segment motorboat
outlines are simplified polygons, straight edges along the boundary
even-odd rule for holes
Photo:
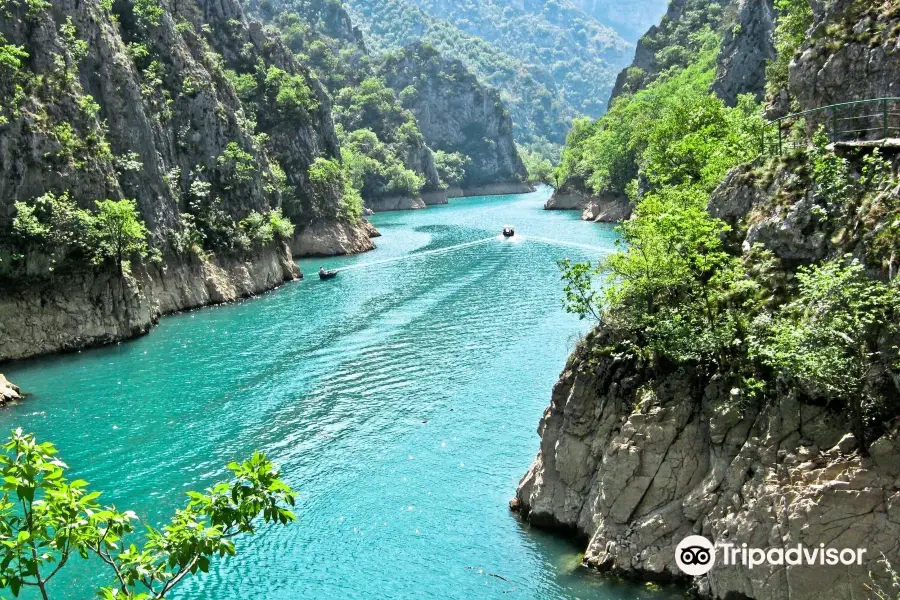
[[[502,232],[504,237],[509,238],[514,237],[515,235],[515,231],[513,227],[505,227]]]
[[[319,270],[318,274],[321,280],[326,280],[335,278],[338,274],[338,270]]]

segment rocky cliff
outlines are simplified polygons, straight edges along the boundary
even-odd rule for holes
[[[708,87],[728,106],[735,108],[741,95],[750,94],[761,102],[765,95],[767,63],[776,56],[774,40],[776,17],[771,0],[673,0],[659,25],[652,27],[639,41],[632,65],[620,73],[610,101],[611,106],[620,98],[620,109],[654,84],[658,87],[692,65],[708,60],[715,73]],[[595,186],[597,179],[591,165],[574,165],[566,168],[566,177],[545,208],[582,210],[586,220],[610,222],[629,218],[633,209],[621,181],[607,184],[604,193],[598,195],[588,181],[593,177]],[[618,166],[615,175],[618,180],[636,179],[638,196],[647,193],[651,185],[641,166],[644,140],[634,141],[628,148],[630,167]],[[590,128],[577,123],[563,153],[563,165],[583,150],[572,148],[582,144]],[[605,127],[602,119],[595,123],[599,132]],[[614,106],[608,118],[612,120],[616,110]]]
[[[21,392],[19,388],[10,382],[0,373],[0,405],[16,400],[21,399]]]
[[[496,193],[512,193],[534,190],[526,183],[527,173],[515,145],[511,119],[498,93],[484,86],[458,61],[446,59],[431,46],[417,43],[388,55],[381,66],[381,73],[389,86],[400,94],[405,106],[414,113],[426,142],[433,149],[466,155],[471,161],[461,185],[464,191],[481,194],[483,186],[492,186]]]
[[[622,345],[622,331],[609,323],[588,334],[566,365],[539,426],[541,449],[510,504],[534,525],[561,530],[586,542],[585,565],[628,577],[685,581],[699,597],[718,599],[797,600],[895,597],[899,590],[884,561],[900,565],[900,523],[895,516],[900,500],[900,430],[896,419],[900,406],[900,376],[897,372],[898,331],[893,316],[872,340],[871,362],[852,383],[856,391],[840,401],[834,393],[792,378],[783,370],[765,371],[762,380],[768,391],[756,398],[727,369],[702,367],[688,360],[651,359]],[[771,318],[771,310],[796,294],[796,281],[812,266],[858,260],[867,281],[882,282],[895,292],[900,253],[898,157],[888,148],[886,162],[879,155],[835,154],[822,145],[783,159],[761,159],[733,170],[709,199],[708,213],[726,223],[725,248],[756,276],[766,270],[774,289],[754,327]],[[890,54],[896,40],[883,32],[896,26],[898,16],[891,3],[814,3],[817,26],[790,70],[791,92],[806,109],[863,95],[886,96],[898,61]],[[702,535],[718,544],[763,548],[818,547],[866,549],[862,562],[848,566],[768,565],[754,566],[717,563],[708,574],[693,578],[683,575],[675,563],[675,546],[687,535]],[[867,403],[871,410],[861,427],[853,403]]]
[[[702,36],[695,35],[704,31],[721,32],[725,18],[726,8],[734,4],[739,0],[672,0],[660,23],[651,27],[638,41],[634,58],[630,66],[619,74],[610,99],[610,105],[623,94],[636,92],[656,80],[662,72],[673,67],[683,67],[693,60],[702,44]]]
[[[86,1],[23,2],[5,2],[0,32],[2,114],[0,118],[0,311],[0,360],[115,340],[144,331],[160,314],[260,292],[298,276],[288,248],[304,253],[303,235],[311,227],[330,231],[334,253],[361,251],[373,246],[359,223],[348,217],[340,184],[311,180],[310,169],[316,160],[339,161],[339,144],[332,123],[330,100],[324,90],[283,45],[245,17],[238,2]],[[100,255],[82,225],[96,211],[95,200],[134,199],[138,219],[148,230],[149,254],[129,256],[123,272]],[[294,223],[275,234],[270,224],[282,215]]]
[[[830,3],[811,2],[814,15],[814,23],[801,54],[792,63],[789,74],[789,91],[803,110],[807,110],[844,102],[897,96],[900,89],[900,63],[895,56],[900,43],[897,34],[900,23],[900,8],[896,3],[885,0],[866,2],[858,0],[838,0]],[[822,123],[828,117],[824,113],[810,117],[811,129]],[[899,125],[892,116],[892,128]]]
[[[740,94],[754,94],[756,101],[762,101],[765,95],[766,83],[766,64],[777,56],[773,36],[776,24],[776,15],[772,0],[739,0],[735,7],[737,13],[730,28],[725,31],[717,63],[717,77],[711,89],[730,106],[736,106]]]
[[[394,91],[386,87],[376,73],[375,60],[367,50],[361,34],[341,3],[320,0],[298,3],[285,0],[263,3],[249,2],[251,12],[268,23],[270,33],[282,38],[290,49],[307,63],[334,99],[334,118],[342,137],[343,153],[351,163],[355,157],[365,157],[360,191],[368,207],[375,210],[419,208],[426,204],[447,203],[447,193],[436,168],[434,154],[422,137],[414,115],[402,107]],[[401,184],[415,178],[415,186]]]
[[[900,525],[893,516],[900,504],[900,435],[892,430],[871,445],[871,456],[863,457],[839,418],[821,406],[808,405],[786,396],[769,408],[736,409],[731,387],[721,380],[705,381],[689,371],[676,371],[661,377],[644,372],[626,360],[592,358],[592,350],[609,342],[606,331],[591,334],[567,364],[540,425],[541,451],[517,490],[517,504],[533,524],[571,532],[588,541],[584,563],[598,569],[651,580],[684,579],[675,564],[675,547],[686,535],[703,535],[718,543],[746,544],[761,548],[824,544],[834,548],[866,548],[869,552],[863,565],[848,567],[756,567],[716,565],[709,574],[693,582],[694,590],[704,597],[796,600],[866,598],[870,570],[880,582],[887,581],[880,552],[897,564]]]
[[[774,600],[868,598],[867,585],[892,586],[881,555],[900,565],[900,524],[893,515],[900,506],[900,432],[893,417],[900,403],[900,380],[887,365],[872,369],[870,383],[892,407],[862,447],[843,410],[824,403],[814,390],[799,390],[778,379],[773,397],[762,404],[744,397],[727,377],[689,364],[647,363],[611,351],[619,340],[616,329],[603,326],[587,336],[567,363],[539,427],[542,449],[519,486],[513,506],[535,525],[564,531],[588,541],[584,564],[622,575],[653,580],[687,580],[676,567],[674,548],[687,535],[702,535],[715,542],[766,548],[797,546],[867,549],[863,564],[846,567],[716,565],[709,574],[690,581],[693,591],[705,598]],[[810,190],[802,164],[792,162],[768,169],[760,163],[736,169],[712,196],[708,211],[729,224],[728,246],[752,264],[761,248],[771,252],[783,272],[779,277],[790,282],[799,267],[850,253],[865,260],[872,272],[886,278],[897,272],[896,240],[886,243],[886,227],[897,215],[898,188],[894,183],[860,203],[823,210],[823,198]],[[885,349],[899,340],[882,339]]]
[[[550,199],[545,203],[544,210],[577,210],[582,211],[582,220],[603,223],[617,223],[629,219],[634,210],[627,198],[611,195],[595,196],[579,190],[572,186],[554,191]]]

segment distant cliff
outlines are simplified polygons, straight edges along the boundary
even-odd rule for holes
[[[417,43],[386,55],[380,68],[380,73],[390,87],[399,93],[404,106],[414,113],[427,144],[436,150],[465,155],[471,161],[460,184],[467,193],[509,193],[534,189],[526,183],[527,172],[515,146],[511,119],[497,92],[484,86],[458,61],[447,59],[431,46]]]
[[[144,331],[163,313],[257,293],[299,276],[290,254],[358,252],[373,247],[355,208],[347,205],[335,169],[312,167],[337,163],[340,154],[327,94],[285,47],[247,19],[236,0],[168,3],[164,0],[108,3],[95,0],[34,2],[6,1],[0,28],[2,51],[0,147],[0,360],[117,340]],[[96,218],[96,200],[134,199],[138,221],[147,227],[149,250],[143,257],[129,252],[123,274],[107,259],[99,260],[87,222]],[[310,228],[316,228],[316,249],[307,248]]]
[[[634,93],[656,80],[661,73],[674,67],[682,68],[695,58],[704,38],[698,34],[708,31],[723,38],[718,59],[717,79],[713,89],[732,107],[740,94],[751,93],[761,100],[764,94],[766,62],[774,57],[775,53],[772,37],[775,26],[775,13],[771,0],[673,0],[659,25],[654,25],[638,42],[634,60],[630,66],[619,74],[609,104],[624,93]]]
[[[742,96],[750,95],[758,102],[765,98],[767,63],[776,56],[774,40],[776,20],[771,0],[673,0],[659,25],[652,27],[639,41],[633,64],[620,74],[610,100],[610,112],[595,122],[576,121],[563,150],[557,188],[546,209],[581,210],[585,220],[612,222],[630,218],[635,200],[652,188],[651,174],[647,172],[646,155],[649,139],[639,127],[630,124],[654,119],[657,110],[680,86],[693,88],[696,93],[713,94],[727,107],[737,107]],[[620,148],[622,153],[609,152],[610,146]],[[691,78],[690,83],[674,81],[679,78]],[[619,143],[620,139],[629,137],[630,141]]]
[[[385,86],[376,73],[376,60],[369,54],[360,32],[341,3],[321,0],[299,3],[277,0],[265,3],[250,2],[252,13],[267,22],[271,35],[280,37],[289,48],[308,65],[327,89],[334,101],[333,114],[342,144],[342,152],[367,207],[377,210],[422,207],[426,204],[446,202],[448,185],[440,179],[433,152],[424,142],[414,115],[402,107],[393,90]]]

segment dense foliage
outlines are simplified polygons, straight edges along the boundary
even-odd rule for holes
[[[628,68],[622,78],[617,84],[616,95],[635,93],[655,81],[662,74],[673,69],[682,69],[694,63],[697,56],[708,48],[709,34],[721,35],[721,29],[726,21],[724,6],[727,0],[685,0],[679,11],[666,15],[658,26],[654,28],[641,38],[635,64]]]
[[[508,106],[514,123],[516,139],[521,143],[530,143],[542,137],[559,144],[563,141],[569,120],[581,115],[561,94],[549,68],[527,64],[495,45],[476,36],[468,34],[446,21],[435,18],[408,0],[355,0],[350,3],[357,22],[367,35],[367,42],[379,53],[405,46],[414,40],[425,42],[435,47],[445,56],[461,61],[486,84],[499,90],[504,103]],[[598,96],[603,102],[607,96],[605,92]],[[610,86],[610,78],[605,85]]]
[[[713,376],[726,384],[739,402],[772,402],[790,392],[804,401],[825,404],[842,414],[864,451],[869,441],[899,409],[895,382],[900,374],[900,281],[896,277],[900,247],[896,168],[876,150],[856,156],[838,156],[822,130],[810,139],[798,128],[802,149],[787,159],[757,160],[752,177],[759,179],[761,196],[778,173],[786,180],[768,210],[779,215],[786,205],[806,202],[811,225],[829,244],[824,258],[798,265],[796,260],[781,260],[765,246],[740,247],[728,224],[710,215],[706,204],[732,168],[759,158],[762,109],[745,96],[733,110],[708,92],[714,73],[717,36],[706,30],[702,53],[684,68],[672,67],[639,91],[621,96],[607,115],[596,122],[576,121],[555,176],[565,184],[596,194],[626,195],[636,203],[634,218],[620,225],[621,249],[596,265],[562,262],[566,309],[584,318],[597,319],[611,334],[612,345],[598,350],[601,355],[627,357],[647,367],[650,373],[686,368],[707,383]],[[747,219],[766,219],[753,212]]]
[[[846,415],[848,426],[865,448],[870,436],[898,410],[893,380],[900,370],[900,286],[892,265],[886,264],[889,282],[874,278],[856,258],[838,255],[793,271],[762,246],[735,252],[724,244],[730,227],[707,212],[708,190],[682,185],[665,185],[641,198],[634,219],[622,225],[622,250],[597,265],[562,263],[567,309],[583,317],[592,317],[612,328],[619,335],[617,346],[603,351],[626,354],[650,363],[691,366],[699,372],[727,377],[741,399],[763,401],[777,397],[777,383],[787,385],[808,400],[828,403]],[[827,233],[837,240],[850,223],[864,223],[873,209],[879,222],[891,222],[900,217],[900,211],[885,212],[884,200],[895,195],[897,183],[889,163],[874,152],[858,160],[862,167],[857,174],[847,160],[827,149],[825,136],[819,136],[799,158],[799,194],[811,193],[817,205],[811,210]],[[867,249],[867,260],[878,265],[879,254],[872,252],[874,235],[859,233],[846,243]],[[598,290],[592,278],[602,274],[602,285]],[[889,243],[900,248],[897,238]]]
[[[269,22],[299,59],[311,68],[328,89],[334,101],[333,114],[342,146],[343,161],[346,165],[346,178],[352,189],[350,195],[373,199],[397,195],[415,197],[422,191],[439,188],[440,182],[426,173],[428,151],[413,113],[404,109],[396,95],[377,74],[376,65],[355,33],[347,15],[340,3],[318,0],[276,0],[257,6],[251,3],[249,7]],[[355,200],[351,198],[344,204],[353,204]]]
[[[49,192],[29,202],[19,202],[15,203],[16,213],[13,222],[14,246],[21,250],[21,254],[14,254],[11,258],[14,264],[30,256],[33,261],[37,255],[48,261],[51,272],[61,265],[112,262],[120,272],[127,268],[129,259],[146,257],[148,252],[147,240],[149,233],[140,218],[134,200],[106,200],[96,203],[96,212],[79,208],[67,193],[59,196]]]
[[[639,185],[652,188],[683,185],[696,186],[708,192],[718,184],[729,169],[755,156],[759,148],[759,135],[763,123],[751,99],[745,98],[734,110],[708,91],[714,77],[718,38],[707,32],[701,56],[687,68],[668,72],[646,88],[634,94],[620,97],[607,115],[594,122],[577,120],[570,134],[555,178],[560,184],[596,194],[628,195],[634,201]]]
[[[72,561],[91,557],[108,566],[111,585],[98,590],[99,598],[159,599],[170,597],[172,590],[190,576],[207,572],[214,558],[235,555],[234,537],[255,534],[262,524],[288,524],[296,518],[290,509],[295,503],[295,494],[280,478],[279,470],[262,454],[256,453],[244,463],[230,463],[233,481],[218,484],[202,492],[188,492],[189,501],[161,529],[147,525],[142,543],[135,533],[137,517],[135,513],[99,503],[101,492],[89,491],[87,481],[67,479],[68,466],[59,457],[56,449],[50,442],[38,442],[33,435],[17,430],[11,436],[0,457],[0,588],[7,589],[16,597],[30,588],[44,599],[66,596],[65,592],[52,586],[52,580]]]

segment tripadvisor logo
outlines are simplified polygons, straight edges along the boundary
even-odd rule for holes
[[[681,571],[689,575],[696,576],[705,574],[711,570],[715,563],[716,557],[715,546],[705,537],[693,535],[687,537],[680,542],[676,548],[675,556],[677,565]]]
[[[862,565],[866,549],[842,549],[830,548],[823,545],[809,547],[799,544],[789,547],[765,549],[750,547],[746,544],[721,544],[715,545],[705,537],[693,535],[685,538],[675,548],[675,557],[678,568],[687,575],[696,576],[708,573],[716,563],[717,552],[721,552],[721,564],[728,566],[741,565],[751,569],[762,565],[779,566],[787,565],[794,566],[802,565],[813,566]]]

